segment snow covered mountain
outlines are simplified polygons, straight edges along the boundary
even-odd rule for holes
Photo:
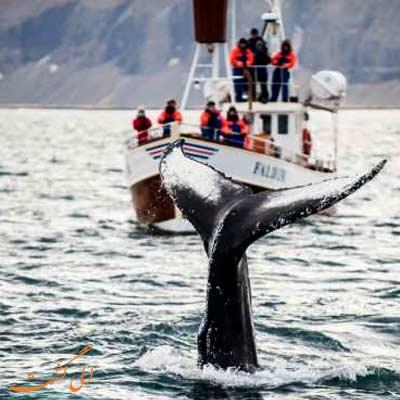
[[[191,0],[2,0],[0,7],[0,103],[34,103],[50,105],[68,105],[135,106],[140,103],[158,107],[166,97],[180,96],[193,52],[193,37]],[[299,47],[300,67],[299,71],[304,81],[313,72],[322,69],[338,69],[346,75],[350,83],[348,103],[362,105],[400,105],[400,0],[285,0],[284,13],[288,34]],[[238,0],[238,34],[246,35],[249,27],[260,25],[258,18],[265,5],[265,0]]]

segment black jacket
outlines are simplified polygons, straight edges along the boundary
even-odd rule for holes
[[[256,49],[254,52],[254,65],[267,65],[271,63],[271,58],[269,54],[268,49],[265,45],[262,49]]]
[[[248,46],[250,50],[254,53],[255,53],[256,47],[256,42],[260,40],[263,41],[264,41],[262,37],[260,36],[256,36],[258,37],[250,37],[248,40]]]

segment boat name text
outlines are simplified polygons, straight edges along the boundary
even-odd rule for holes
[[[253,172],[254,175],[258,175],[267,178],[275,180],[281,182],[285,182],[286,180],[286,170],[282,168],[269,165],[270,164],[264,164],[260,162],[256,161]]]

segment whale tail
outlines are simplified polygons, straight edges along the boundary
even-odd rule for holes
[[[237,260],[241,258],[249,245],[259,238],[273,231],[298,220],[326,209],[348,196],[376,176],[386,164],[386,159],[380,162],[366,172],[356,177],[347,177],[333,178],[314,184],[287,189],[272,191],[266,191],[255,194],[246,186],[236,183],[214,168],[194,160],[184,154],[182,147],[184,140],[178,140],[168,147],[163,156],[160,163],[160,172],[164,186],[184,216],[191,222],[202,238],[209,257],[234,255]]]

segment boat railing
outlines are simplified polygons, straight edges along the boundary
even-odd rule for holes
[[[271,136],[263,133],[246,135],[244,139],[239,138],[240,135],[234,132],[223,132],[219,129],[207,127],[203,127],[193,124],[184,123],[179,125],[180,135],[187,136],[206,141],[244,149],[253,152],[262,154],[297,164],[310,169],[327,172],[333,172],[336,170],[334,161],[320,158],[315,151],[310,155],[296,152],[280,145],[276,144]]]
[[[135,132],[133,137],[126,142],[128,150],[132,150],[143,145],[158,141],[164,138],[168,138],[173,135],[193,138],[207,142],[221,144],[232,147],[241,148],[245,150],[284,160],[313,170],[327,172],[334,172],[336,168],[333,160],[325,160],[317,157],[315,153],[310,155],[295,152],[282,146],[276,144],[270,136],[265,134],[247,135],[244,139],[240,134],[233,132],[222,132],[222,130],[209,127],[202,127],[198,125],[185,123],[179,124],[172,122],[140,132]]]
[[[128,150],[134,149],[142,145],[146,144],[171,136],[171,132],[176,122],[169,123],[150,128],[146,130],[140,131],[139,132],[135,131],[132,136],[126,143]]]
[[[246,138],[246,149],[255,152],[263,154],[297,164],[310,169],[326,172],[335,172],[335,167],[333,160],[324,160],[320,158],[314,153],[313,155],[309,155],[292,151],[276,144],[273,139],[264,134],[257,135],[248,135]]]
[[[280,66],[266,65],[254,65],[241,69],[233,69],[232,79],[234,93],[236,92],[235,101],[239,94],[243,96],[242,101],[248,101],[250,93],[253,101],[271,101],[272,96],[275,88],[277,91],[277,85],[281,86],[278,97],[273,101],[283,101],[283,91],[287,89],[287,101],[293,101],[299,97],[299,86],[295,83],[295,68],[289,70]],[[205,76],[196,78],[196,83],[212,83],[212,91],[208,94],[212,96],[216,95],[225,101],[228,98],[231,85],[228,78],[224,77],[213,77]],[[265,86],[268,94],[268,99],[262,99],[265,92]],[[249,92],[249,86],[254,90]],[[233,103],[233,98],[229,100]]]
[[[239,89],[240,92],[247,93],[247,97],[249,96],[248,89],[252,87],[252,100],[256,101],[260,100],[264,102],[271,101],[275,91],[277,98],[273,99],[275,101],[283,101],[284,91],[287,91],[287,101],[296,98],[298,99],[299,91],[299,86],[294,83],[294,75],[295,71],[292,69],[289,70],[280,66],[266,65],[253,65],[246,67],[250,73],[249,75],[245,74],[232,75],[234,87]],[[280,91],[278,88],[280,85]]]

